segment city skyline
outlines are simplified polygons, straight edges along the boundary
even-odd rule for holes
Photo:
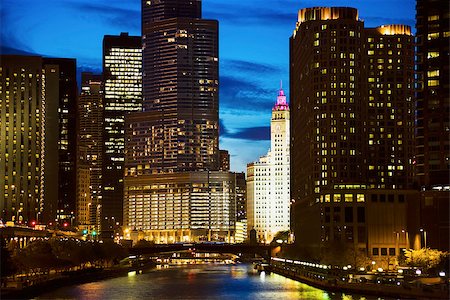
[[[404,298],[449,299],[450,106],[449,87],[450,4],[448,0],[353,1],[349,0],[249,0],[241,3],[234,0],[39,0],[2,0],[0,15],[0,174],[0,299],[50,298],[155,299],[305,299],[385,297]]]
[[[349,1],[283,1],[283,5],[274,5],[262,7],[255,1],[249,1],[244,4],[233,1],[210,0],[203,2],[203,17],[220,20],[219,36],[220,82],[220,148],[229,150],[231,158],[231,171],[245,171],[246,163],[257,160],[270,146],[270,132],[269,127],[273,93],[277,92],[279,80],[283,80],[289,103],[290,101],[288,86],[288,38],[291,34],[300,8],[314,6],[354,6],[358,9],[366,27],[374,27],[384,24],[399,23],[409,25],[414,29],[415,1],[375,1],[360,3]],[[140,1],[131,1],[125,4],[114,2],[98,1],[94,4],[87,1],[69,1],[62,3],[49,0],[36,3],[29,1],[18,2],[5,0],[1,8],[2,22],[1,41],[3,53],[33,53],[48,56],[77,58],[79,77],[81,71],[101,72],[102,50],[102,36],[109,34],[116,35],[127,31],[132,35],[140,35]],[[34,14],[38,10],[43,13]],[[253,30],[256,26],[261,30]]]

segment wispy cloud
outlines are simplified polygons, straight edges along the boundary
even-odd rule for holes
[[[109,2],[99,3],[95,3],[91,1],[77,1],[75,2],[70,2],[69,6],[80,13],[84,13],[89,12],[89,14],[97,16],[101,20],[107,24],[111,25],[112,24],[116,27],[121,27],[129,29],[140,30],[141,18],[140,1],[131,1],[136,2],[135,5],[127,4],[126,7],[120,7]]]
[[[258,126],[254,127],[236,128],[232,131],[227,128],[223,119],[219,119],[219,133],[221,138],[238,139],[253,141],[263,141],[270,140],[270,126]]]
[[[259,127],[242,128],[238,131],[234,133],[230,133],[224,136],[225,137],[237,139],[251,140],[260,141],[266,140],[270,140],[270,126],[261,126]]]
[[[226,69],[230,69],[235,71],[253,73],[265,75],[272,73],[280,74],[283,69],[278,66],[274,65],[265,63],[261,63],[243,60],[227,59],[221,61],[222,68]]]
[[[220,77],[220,104],[222,108],[239,109],[264,110],[269,110],[272,104],[273,92],[273,89],[268,89],[262,86],[262,84],[257,82],[239,78],[232,76],[224,75]]]

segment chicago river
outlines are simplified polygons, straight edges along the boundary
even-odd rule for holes
[[[153,270],[143,274],[131,272],[128,276],[101,281],[65,287],[40,295],[37,299],[138,299],[276,299],[365,299],[364,297],[354,296],[338,293],[330,293],[287,278],[276,274],[254,273],[253,266],[245,264],[232,265],[216,264],[206,264],[204,265],[171,266],[167,268]]]

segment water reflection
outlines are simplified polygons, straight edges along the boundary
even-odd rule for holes
[[[62,288],[42,295],[37,299],[152,299],[271,299],[340,299],[351,300],[366,299],[362,297],[328,293],[324,291],[275,274],[251,274],[252,266],[246,265],[197,265],[193,266],[172,267],[165,269],[155,270],[148,273],[96,282]]]

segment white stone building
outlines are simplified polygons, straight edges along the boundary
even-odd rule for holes
[[[259,161],[247,164],[247,208],[248,230],[256,229],[258,242],[270,243],[277,232],[289,230],[290,226],[290,130],[289,122],[290,116],[289,107],[286,101],[286,97],[282,88],[280,88],[276,104],[272,110],[271,129],[271,148],[266,156],[262,156]]]

